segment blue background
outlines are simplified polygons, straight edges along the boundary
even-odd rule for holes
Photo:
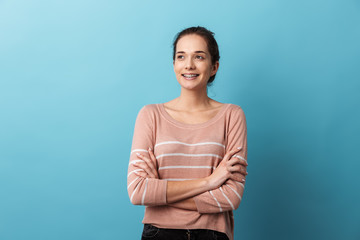
[[[131,205],[126,190],[126,174],[136,116],[142,105],[168,101],[180,95],[180,88],[173,73],[171,44],[175,34],[186,27],[201,25],[215,32],[220,49],[220,69],[208,96],[222,102],[238,104],[245,110],[248,126],[248,178],[243,200],[235,214],[235,239],[360,239],[360,156],[359,152],[360,122],[359,104],[360,100],[360,2],[356,0],[315,0],[293,1],[288,0],[216,1],[44,1],[18,1],[0,0],[0,240],[44,239],[91,240],[140,239],[144,207]]]

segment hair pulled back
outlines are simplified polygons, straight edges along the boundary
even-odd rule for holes
[[[196,27],[191,27],[187,28],[176,34],[173,43],[173,60],[175,61],[176,50],[176,46],[179,39],[186,35],[195,34],[200,36],[204,39],[207,44],[208,50],[210,54],[211,58],[211,62],[213,66],[220,58],[219,52],[218,45],[214,37],[215,34],[209,30],[203,27],[199,26]],[[208,87],[214,81],[216,74],[214,74],[214,75],[210,77],[207,83]]]

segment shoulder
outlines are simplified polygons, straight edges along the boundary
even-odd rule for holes
[[[139,111],[139,112],[143,112],[149,114],[157,112],[158,108],[158,104],[146,104],[148,105],[144,105]]]
[[[246,127],[247,123],[245,115],[243,108],[238,105],[234,104],[228,104],[230,105],[227,110],[226,119],[226,121],[228,125],[228,129],[229,131],[233,131],[235,129],[241,129],[246,131]]]
[[[230,126],[240,125],[245,124],[246,126],[246,119],[244,111],[242,107],[238,105],[230,103],[228,107],[225,115],[226,121],[229,125]]]
[[[244,111],[242,107],[238,105],[230,103],[228,103],[229,107],[228,107],[227,111],[230,116],[235,116],[233,115],[240,117],[245,117],[245,115]]]
[[[158,112],[158,104],[146,104],[148,105],[144,105],[139,109],[138,113],[138,117],[145,118],[153,118]]]

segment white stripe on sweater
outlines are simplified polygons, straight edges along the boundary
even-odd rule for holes
[[[162,154],[156,157],[158,159],[165,156],[182,156],[186,157],[201,156],[199,157],[204,156],[209,156],[216,157],[222,159],[222,157],[218,155],[214,154],[193,154],[177,153],[169,153],[165,154]]]
[[[144,160],[136,159],[137,160],[133,160],[129,162],[129,165],[134,164],[140,162],[144,162]]]
[[[190,168],[194,168],[199,169],[203,168],[210,169],[215,169],[215,167],[211,166],[165,166],[163,167],[159,167],[158,171],[159,170],[168,169],[172,169],[187,168],[185,169]]]
[[[240,185],[244,188],[245,188],[244,184],[240,182],[236,181],[235,182]]]
[[[240,159],[245,160],[247,163],[247,160],[243,157],[239,155],[234,155],[234,157],[236,157]]]
[[[222,212],[222,208],[220,204],[216,198],[213,194],[212,191],[209,191],[209,192],[212,196],[216,202],[220,210],[220,212]]]
[[[130,155],[135,152],[148,152],[148,150],[144,149],[135,149],[131,151]]]
[[[231,206],[234,211],[235,209],[231,201],[230,200],[223,191],[223,190],[221,187],[219,188],[223,195],[229,203]]]
[[[204,142],[196,143],[192,144],[178,141],[164,141],[166,142],[161,142],[157,144],[154,146],[155,148],[161,145],[170,144],[180,144],[188,146],[192,146],[207,145],[218,145],[224,148],[225,148],[225,145],[221,144],[222,143],[212,142]]]
[[[128,190],[130,186],[138,179],[140,178],[138,177],[136,177],[127,187]]]
[[[138,184],[132,193],[130,200],[131,202],[133,198],[133,197],[139,186]]]
[[[130,172],[129,173],[127,176],[128,177],[133,173],[140,171],[145,171],[142,169],[136,169]]]
[[[237,195],[240,200],[242,199],[240,195],[236,192],[237,191],[233,189],[230,185],[226,184],[226,186],[227,186]]]

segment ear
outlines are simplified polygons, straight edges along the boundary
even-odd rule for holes
[[[212,67],[211,76],[215,75],[218,70],[219,66],[219,61],[216,61],[214,65]]]

